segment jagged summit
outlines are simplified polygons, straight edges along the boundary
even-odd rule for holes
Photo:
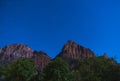
[[[15,44],[11,45],[8,45],[3,48],[0,49],[0,63],[4,64],[2,63],[7,62],[9,62],[7,63],[12,62],[18,59],[19,58],[29,58],[34,60],[35,64],[37,70],[41,71],[51,60],[51,58],[45,53],[41,51],[40,52],[34,51],[29,47],[27,45],[23,44]]]
[[[33,55],[33,50],[29,47],[27,45],[21,44],[15,44],[7,46],[6,45],[3,49],[2,47],[0,54],[3,55],[1,59],[4,60],[14,60],[14,59],[22,57],[23,58],[31,58]]]
[[[55,59],[51,59],[45,52],[41,51],[35,51],[33,50],[28,46],[24,44],[11,44],[13,45],[8,45],[3,48],[0,48],[0,63],[3,63],[7,61],[8,63],[11,62],[12,62],[18,59],[19,58],[28,58],[33,59],[33,60],[35,64],[35,68],[36,66],[37,71],[42,71],[43,68],[50,62],[54,60]],[[63,46],[63,47],[61,51],[56,57],[60,57],[67,60],[71,62],[71,61],[73,62],[71,66],[70,64],[70,67],[74,67],[74,61],[80,59],[82,59],[86,57],[96,57],[94,53],[94,52],[89,49],[82,46],[70,40]]]
[[[63,46],[61,53],[60,51],[60,55],[59,53],[57,57],[61,57],[67,59],[81,59],[87,57],[96,57],[94,53],[95,52],[93,52],[89,49],[82,46],[70,40]]]

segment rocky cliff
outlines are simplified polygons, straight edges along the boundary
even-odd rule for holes
[[[29,47],[23,44],[15,44],[7,46],[6,46],[3,48],[1,48],[0,56],[1,54],[1,60],[5,60],[10,61],[14,60],[18,58],[32,58],[33,54],[33,50]]]
[[[34,60],[35,64],[37,70],[41,70],[49,63],[51,59],[49,57],[46,53],[42,52],[33,51],[31,48],[26,45],[22,44],[12,44],[14,45],[5,46],[5,47],[0,49],[0,64],[9,64],[9,63],[14,61],[18,59],[19,58],[30,58]]]
[[[30,58],[34,60],[35,64],[37,70],[40,71],[50,62],[51,62],[52,59],[45,53],[41,51],[39,52],[33,50],[29,47],[27,45],[21,44],[12,44],[14,45],[5,46],[4,48],[0,48],[0,64],[6,64],[4,63],[10,64],[8,63],[14,61],[19,58]],[[72,41],[69,41],[63,46],[62,51],[55,57],[60,57],[68,61],[72,62],[74,62],[70,64],[72,64],[71,67],[74,67],[75,60],[82,59],[84,59],[86,57],[96,57],[94,53],[95,52],[93,52],[89,49],[79,45],[79,44],[76,43]]]
[[[50,62],[51,62],[51,58],[45,53],[41,51],[40,52],[34,51],[33,54],[34,54],[33,58],[36,66],[37,71],[39,71],[43,70],[44,67]]]
[[[72,60],[82,59],[86,57],[96,57],[94,53],[94,52],[89,49],[79,45],[79,44],[76,43],[72,41],[68,41],[63,47],[61,53],[60,51],[60,55],[59,53],[57,57],[61,57],[65,59],[74,59]]]

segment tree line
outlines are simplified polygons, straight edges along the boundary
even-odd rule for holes
[[[52,62],[49,63],[43,70],[43,71],[38,73],[36,70],[34,62],[32,59],[20,58],[16,61],[8,65],[3,66],[2,64],[0,67],[0,81],[120,81],[120,65],[113,59],[107,59],[101,56],[102,57],[92,58],[88,57],[83,59],[78,60],[77,59],[76,64],[74,69],[70,69],[70,66],[67,61],[66,61],[61,58],[57,58]]]

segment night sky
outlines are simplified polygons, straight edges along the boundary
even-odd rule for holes
[[[41,50],[47,53],[50,57],[54,57],[60,52],[62,47],[68,40],[72,40],[81,45],[91,49],[92,50],[97,54],[95,55],[102,55],[104,52],[108,54],[109,57],[113,57],[114,58],[119,62],[120,62],[120,14],[120,0],[0,0],[0,46],[1,48],[5,46],[6,45],[10,45],[14,43],[23,43],[29,46],[33,49],[38,51]]]

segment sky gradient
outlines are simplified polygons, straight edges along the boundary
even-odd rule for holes
[[[0,47],[4,47],[5,45],[9,45],[15,43],[23,43],[31,47],[32,49],[37,50],[41,50],[47,53],[50,57],[54,57],[60,52],[62,47],[67,41],[68,40],[72,40],[79,44],[91,49],[92,50],[97,54],[95,55],[102,55],[104,52],[108,54],[109,57],[113,57],[114,58],[119,62],[120,62],[120,14],[120,0],[0,0]]]

